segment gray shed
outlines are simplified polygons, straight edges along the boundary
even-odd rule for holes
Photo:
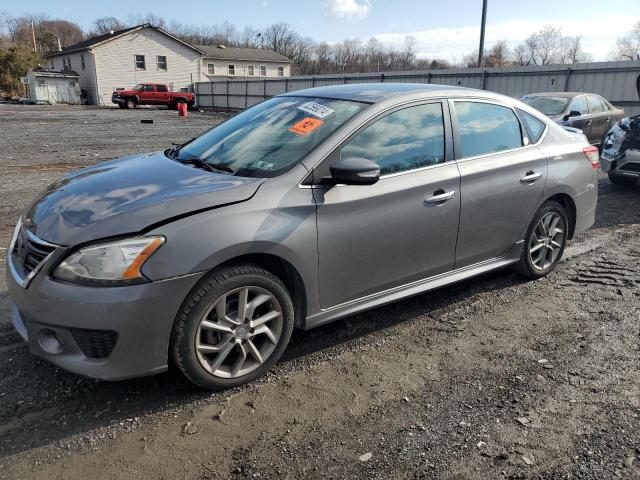
[[[26,82],[29,100],[37,102],[46,102],[52,104],[60,103],[71,104],[81,104],[81,90],[79,84],[79,76],[76,72],[69,70],[59,70],[38,68],[29,71],[26,77]]]

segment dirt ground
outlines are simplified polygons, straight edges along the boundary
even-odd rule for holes
[[[546,279],[528,282],[505,270],[348,318],[313,331],[296,333],[283,361],[262,381],[222,393],[204,393],[189,385],[175,370],[149,378],[111,384],[71,375],[31,355],[8,321],[9,303],[3,283],[0,294],[0,478],[72,479],[115,478],[140,479],[286,478],[529,479],[640,479],[640,187],[614,187],[602,176],[596,226],[572,242],[560,267]],[[175,113],[161,110],[120,111],[69,107],[0,107],[0,245],[6,245],[17,215],[42,187],[71,169],[129,153],[161,149],[173,141],[183,141],[217,122],[216,118],[196,113],[180,120]],[[144,117],[155,120],[152,125],[139,123]]]

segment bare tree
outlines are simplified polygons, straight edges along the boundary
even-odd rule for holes
[[[97,19],[92,23],[92,27],[89,34],[93,36],[103,35],[108,33],[126,28],[125,23],[115,17],[102,17]]]
[[[634,25],[630,33],[622,37],[617,39],[616,44],[611,54],[612,59],[619,60],[640,60],[640,19]]]
[[[531,35],[525,40],[523,44],[518,45],[514,51],[515,63],[522,65],[545,65],[554,63],[567,64],[585,62],[591,60],[591,56],[582,50],[581,37],[563,36],[560,28],[556,28],[550,25],[546,25],[543,29]]]

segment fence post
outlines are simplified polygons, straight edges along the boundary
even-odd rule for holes
[[[314,75],[312,78],[312,87],[315,87],[316,85],[316,79]]]
[[[485,69],[483,69],[482,74],[482,90],[486,90],[486,84],[487,70]]]
[[[345,76],[343,76],[343,84],[347,84],[347,77]]]
[[[266,79],[263,79],[263,100],[265,100],[267,98],[266,93]]]
[[[432,74],[430,71],[427,75],[427,84],[430,84],[432,79]]]
[[[228,113],[229,109],[229,80],[226,80],[226,92],[225,90],[226,98],[226,110]]]
[[[286,80],[285,78],[285,93],[288,93],[289,83],[288,77]]]
[[[381,83],[384,83],[385,79],[385,75],[383,73],[382,75],[381,73],[380,78]]]
[[[244,105],[244,109],[247,109],[248,98],[248,94],[249,80],[246,80],[245,85],[245,94]]]
[[[571,68],[567,68],[566,76],[565,77],[564,90],[565,92],[569,91],[568,86],[569,88],[569,82],[572,71]]]
[[[211,106],[213,108],[215,108],[215,94],[213,80],[210,80],[210,87],[211,103],[212,101]]]

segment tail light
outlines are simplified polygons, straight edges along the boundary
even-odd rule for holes
[[[593,171],[600,168],[600,157],[598,148],[595,146],[590,146],[582,149],[584,154],[591,163]]]

